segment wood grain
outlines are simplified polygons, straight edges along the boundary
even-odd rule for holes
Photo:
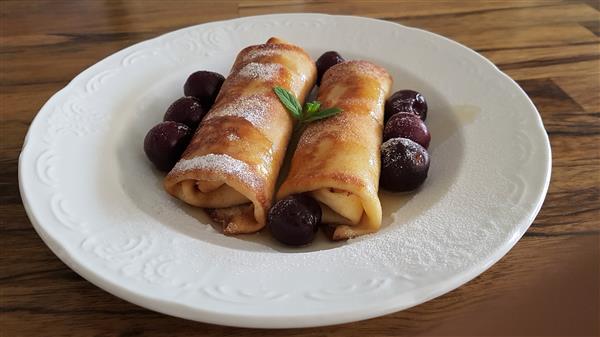
[[[354,1],[223,1],[218,3],[198,1],[4,1],[0,2],[0,227],[2,237],[0,260],[0,336],[226,336],[317,336],[464,335],[599,335],[600,299],[600,119],[600,14],[598,1]],[[509,254],[476,279],[446,295],[405,311],[361,322],[323,328],[273,331],[231,328],[187,321],[155,313],[128,303],[104,292],[84,280],[53,255],[36,234],[25,214],[18,191],[17,160],[28,125],[46,100],[82,70],[103,58],[129,45],[181,27],[235,17],[278,12],[318,12],[375,17],[429,30],[456,40],[480,52],[517,80],[538,107],[550,137],[553,153],[552,180],[544,206],[529,230]]]

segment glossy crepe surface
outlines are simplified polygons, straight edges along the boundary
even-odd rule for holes
[[[292,131],[293,121],[273,91],[274,86],[286,87],[302,102],[313,86],[316,78],[316,69],[314,63],[303,49],[272,37],[266,44],[247,47],[238,54],[230,74],[225,81],[213,106],[201,123],[180,160],[165,178],[164,185],[168,193],[191,205],[210,209],[209,213],[214,220],[222,223],[224,234],[252,233],[260,230],[266,224],[266,215],[273,201],[275,185]]]
[[[319,89],[318,99],[324,107],[339,107],[344,110],[336,116],[309,124],[301,137],[293,156],[289,173],[278,192],[278,198],[297,193],[309,193],[320,202],[324,211],[323,222],[336,226],[331,237],[335,240],[341,240],[377,231],[381,225],[381,205],[377,194],[380,171],[380,151],[385,102],[391,87],[391,77],[383,68],[366,61],[349,61],[334,66],[326,72]]]

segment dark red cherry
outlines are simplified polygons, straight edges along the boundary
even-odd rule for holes
[[[186,125],[172,121],[166,121],[158,124],[149,130],[144,140],[144,150],[149,160],[161,171],[169,171],[178,161],[189,142],[193,133],[191,129]]]
[[[222,75],[214,72],[206,71],[198,71],[191,74],[186,81],[184,85],[184,92],[185,96],[192,96],[199,100],[207,111],[210,109],[216,98],[225,79]]]
[[[275,203],[270,210],[268,216],[268,225],[273,236],[279,241],[284,244],[294,246],[304,245],[312,242],[318,229],[322,217],[321,209],[317,201],[307,195],[301,194],[295,194],[287,197]]]
[[[428,148],[431,138],[430,134],[424,122],[417,116],[411,113],[397,113],[388,120],[385,126],[383,134],[383,140],[384,142],[392,138],[407,138],[419,144],[425,148]]]
[[[192,129],[196,128],[206,113],[206,111],[197,99],[191,96],[180,98],[172,103],[167,110],[164,116],[164,121],[173,121],[185,124]]]
[[[418,116],[424,121],[426,120],[428,108],[425,98],[421,93],[413,90],[401,90],[396,92],[387,99],[385,106],[385,119],[386,121],[394,114],[402,112],[408,112],[413,113]]]
[[[417,143],[405,138],[392,138],[382,144],[381,155],[381,169],[380,184],[382,188],[391,191],[409,191],[417,188],[424,182],[427,177],[429,166],[429,156],[427,150]]]
[[[317,72],[317,85],[320,85],[323,76],[326,71],[331,67],[337,64],[345,61],[343,57],[338,53],[334,51],[328,51],[323,54],[318,58],[316,62]]]

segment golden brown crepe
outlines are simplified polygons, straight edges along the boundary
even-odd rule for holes
[[[189,204],[210,209],[209,214],[215,220],[222,223],[224,234],[235,234],[256,232],[265,226],[267,213],[272,203],[277,178],[293,128],[293,120],[273,91],[273,87],[280,86],[290,91],[302,102],[308,94],[316,81],[316,68],[314,63],[303,49],[276,38],[271,38],[264,44],[247,47],[238,54],[230,74],[224,83],[214,105],[203,120],[182,157],[165,179],[164,185],[167,192]]]
[[[390,91],[392,80],[390,75],[382,68],[367,61],[349,61],[334,66],[325,73],[318,94],[318,99],[324,107],[339,107],[344,111],[334,117],[310,123],[301,136],[293,156],[289,173],[278,192],[277,197],[282,198],[292,194],[307,193],[320,202],[323,212],[323,223],[335,226],[331,234],[332,240],[343,240],[360,235],[377,231],[382,223],[381,205],[377,194],[380,171],[380,151],[384,111],[384,103]]]

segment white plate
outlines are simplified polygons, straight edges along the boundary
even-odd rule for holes
[[[199,321],[235,326],[273,328],[328,325],[369,318],[408,308],[450,291],[477,276],[506,254],[527,229],[541,207],[549,182],[551,163],[549,142],[536,108],[517,84],[480,55],[459,44],[432,33],[374,19],[313,14],[286,14],[242,18],[185,28],[133,46],[108,57],[81,73],[44,105],[30,127],[19,162],[20,189],[27,212],[39,235],[62,261],[92,283],[121,298],[156,311]],[[304,47],[315,59],[326,50],[337,50],[348,59],[368,59],[385,67],[394,76],[394,89],[413,88],[425,94],[430,108],[427,123],[432,134],[430,176],[418,193],[399,196],[382,194],[384,212],[383,227],[379,233],[334,245],[321,238],[312,246],[295,251],[276,244],[268,233],[228,238],[214,231],[201,211],[188,207],[168,196],[162,189],[162,175],[152,168],[141,149],[145,132],[160,120],[169,103],[182,95],[182,85],[189,73],[203,68],[226,74],[241,48],[266,41],[271,36],[278,36]]]

